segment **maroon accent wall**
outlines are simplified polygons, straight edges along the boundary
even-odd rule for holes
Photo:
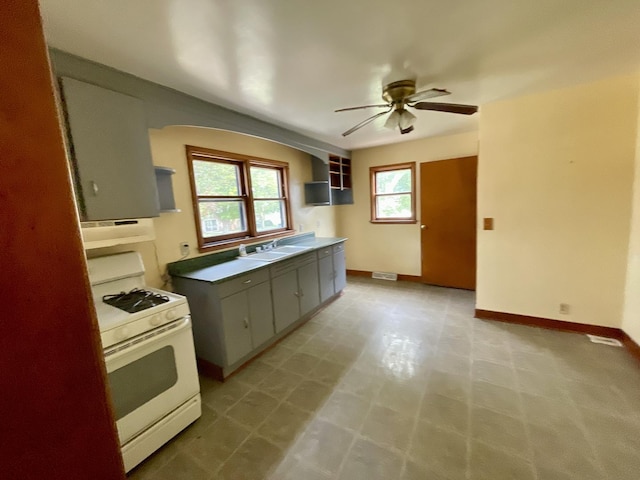
[[[124,479],[124,472],[105,381],[106,375],[95,314],[93,309],[67,163],[55,107],[49,64],[36,0],[4,0],[0,17],[0,363],[0,477],[8,479],[93,479]]]

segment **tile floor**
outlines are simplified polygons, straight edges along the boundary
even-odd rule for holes
[[[620,480],[640,478],[640,365],[624,349],[589,343],[585,336],[474,319],[474,293],[403,282],[389,282],[350,277],[344,295],[224,384],[202,378],[203,417],[129,474],[131,479],[248,480],[419,480],[590,480],[601,479]]]

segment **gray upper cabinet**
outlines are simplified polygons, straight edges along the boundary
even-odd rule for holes
[[[66,77],[61,77],[63,101],[70,138],[70,144],[77,197],[79,202],[82,220],[109,220],[159,216],[159,206],[155,175],[151,157],[148,132],[143,102],[134,97]]]
[[[353,204],[353,197],[351,177],[351,159],[340,157],[333,155],[329,155],[329,164],[325,163],[322,159],[311,156],[313,181],[305,183],[305,203],[312,205],[330,205]]]

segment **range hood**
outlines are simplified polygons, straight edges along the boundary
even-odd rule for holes
[[[155,232],[152,218],[145,218],[143,219],[133,219],[81,222],[81,230],[85,250],[89,250],[94,249],[153,240],[155,239]]]

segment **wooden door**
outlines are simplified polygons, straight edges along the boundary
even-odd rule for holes
[[[420,164],[421,222],[422,282],[435,285],[475,290],[476,263],[477,157],[474,156]]]

